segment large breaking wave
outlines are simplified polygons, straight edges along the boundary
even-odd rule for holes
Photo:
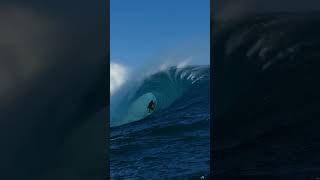
[[[143,80],[133,83],[134,85],[127,86],[118,98],[114,98],[115,100],[111,101],[111,119],[110,126],[117,126],[143,119],[150,115],[158,114],[163,110],[168,108],[180,99],[192,99],[193,95],[198,97],[202,94],[208,95],[209,91],[204,93],[201,91],[208,88],[204,88],[204,86],[209,86],[210,70],[209,66],[188,66],[182,68],[172,67],[167,69],[150,75],[144,78]],[[155,103],[156,107],[154,112],[150,113],[147,108],[148,104],[152,99]],[[183,98],[183,96],[187,96],[191,98]]]
[[[212,43],[212,55],[215,60],[214,97],[215,104],[220,105],[215,108],[214,126],[211,130],[216,135],[212,148],[215,159],[214,179],[231,179],[238,176],[242,179],[307,179],[317,175],[320,171],[320,167],[313,162],[319,161],[319,149],[320,145],[319,122],[319,103],[320,51],[320,13],[290,13],[254,14],[247,18],[225,22],[215,23],[214,34],[215,39]]]

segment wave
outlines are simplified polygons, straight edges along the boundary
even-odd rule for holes
[[[305,168],[315,168],[313,162],[317,161],[313,157],[306,154],[305,149],[310,154],[315,154],[319,152],[315,139],[320,139],[316,129],[319,125],[319,97],[320,88],[319,83],[320,71],[319,50],[320,38],[319,34],[320,28],[320,18],[319,13],[305,14],[295,14],[279,13],[273,14],[257,15],[237,21],[233,21],[220,32],[216,31],[215,38],[211,46],[213,58],[216,59],[215,67],[214,92],[215,104],[220,104],[215,109],[214,125],[211,130],[218,136],[212,149],[213,154],[219,154],[215,162],[220,168],[216,168],[214,178],[238,177],[243,171],[250,178],[271,174],[283,179],[293,178],[304,179],[314,172],[305,172]],[[222,27],[216,23],[215,27]],[[276,156],[278,161],[273,161]],[[311,140],[306,142],[306,138]]]
[[[135,83],[137,85],[126,87],[127,90],[121,98],[116,102],[111,102],[111,112],[111,119],[110,126],[117,126],[140,120],[152,115],[158,114],[167,109],[180,99],[184,99],[184,104],[188,104],[183,97],[188,95],[187,99],[191,101],[193,97],[197,97],[209,94],[209,91],[203,94],[202,90],[208,89],[203,86],[209,87],[210,69],[208,65],[200,65],[196,66],[189,66],[181,68],[175,67],[171,67],[165,70],[150,75],[139,82]],[[152,99],[156,105],[155,111],[149,112],[147,108],[148,104]]]

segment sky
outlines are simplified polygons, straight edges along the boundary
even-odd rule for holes
[[[168,56],[187,57],[187,59],[192,59],[192,64],[209,64],[210,60],[210,0],[117,0],[110,0],[110,37],[111,69],[111,87],[115,91],[114,85],[120,86],[124,80],[114,79],[113,74],[118,76],[115,78],[125,77],[129,71],[134,71],[147,64],[153,61],[160,61]],[[112,82],[116,82],[116,84],[112,84]]]

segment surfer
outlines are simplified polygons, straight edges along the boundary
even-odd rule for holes
[[[153,110],[154,112],[155,107],[155,104],[153,100],[152,99],[149,103],[147,108],[148,108],[150,114]]]

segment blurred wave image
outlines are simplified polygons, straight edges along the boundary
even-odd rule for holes
[[[224,1],[216,1],[213,19],[213,25],[212,57],[216,62],[214,85],[215,119],[212,130],[214,135],[213,146],[213,178],[224,180],[239,179],[286,180],[317,179],[320,171],[319,160],[320,145],[319,122],[319,72],[320,65],[319,61],[320,25],[319,2],[307,3],[292,1],[272,1],[264,2],[252,0],[243,1],[249,5],[240,11],[241,7],[234,8],[235,4],[230,0],[229,4]],[[311,11],[312,7],[318,8],[318,11]]]
[[[105,37],[106,27],[106,21],[102,14],[106,12],[104,3],[97,1],[87,2],[51,0],[41,1],[33,0],[29,1],[13,0],[0,2],[0,136],[0,179],[17,180],[21,179],[40,180],[69,179],[103,179],[105,170],[104,133],[105,128],[108,87],[107,58]],[[88,12],[85,16],[82,12]]]

